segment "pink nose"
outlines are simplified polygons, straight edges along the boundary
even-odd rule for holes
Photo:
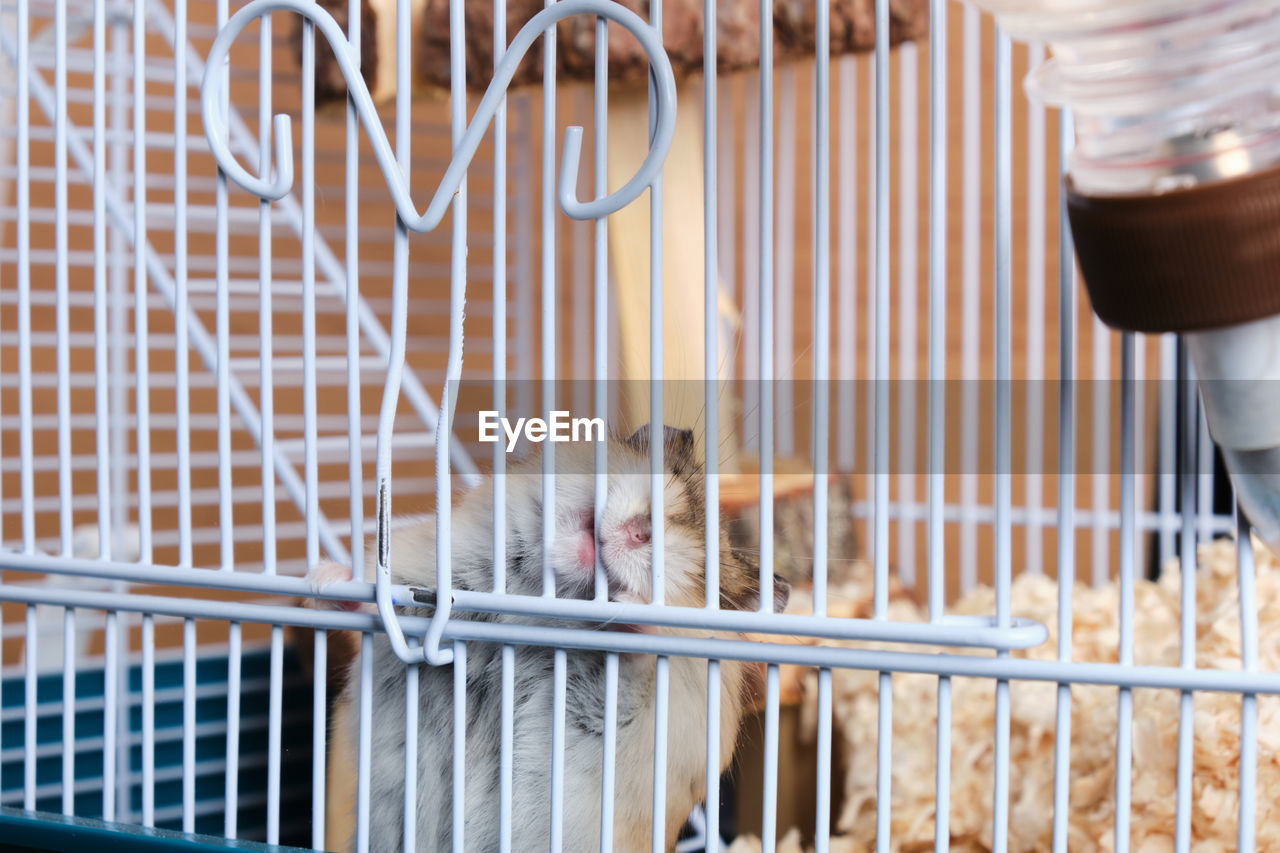
[[[625,538],[626,543],[632,547],[637,547],[649,543],[651,539],[651,523],[648,516],[635,516],[622,525],[622,533]]]

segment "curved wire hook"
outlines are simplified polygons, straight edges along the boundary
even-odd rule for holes
[[[519,31],[499,64],[426,211],[419,215],[344,33],[331,15],[309,0],[251,0],[228,20],[211,47],[202,82],[202,115],[211,152],[222,171],[243,189],[265,200],[278,200],[290,192],[294,176],[290,117],[278,113],[273,120],[275,167],[270,178],[251,175],[234,157],[226,142],[227,121],[220,107],[226,95],[222,71],[234,40],[252,20],[277,10],[292,10],[313,23],[330,44],[403,226],[419,233],[433,230],[445,215],[524,55],[544,31],[574,14],[589,14],[610,19],[633,33],[650,60],[656,117],[649,150],[637,173],[617,191],[586,203],[578,201],[575,191],[583,131],[580,127],[567,128],[558,196],[564,212],[574,219],[592,219],[610,215],[638,198],[657,177],[674,137],[676,98],[673,70],[655,29],[631,11],[611,0],[563,0],[537,14]],[[409,646],[394,609],[389,568],[389,483],[379,480],[376,604],[395,655],[407,663],[449,664],[453,651],[440,648],[452,603],[447,565],[437,566],[437,604],[422,646]],[[393,329],[400,346],[395,345],[379,423],[386,420],[388,406],[393,416],[403,358],[403,314],[398,325],[393,313]],[[382,455],[389,452],[389,439],[379,428],[379,470],[386,470]],[[450,403],[448,376],[441,414]]]
[[[577,14],[589,14],[609,19],[625,28],[638,40],[649,59],[654,84],[656,114],[655,129],[648,154],[635,175],[615,192],[588,202],[577,201],[575,193],[565,188],[576,186],[582,133],[580,126],[567,128],[562,161],[560,200],[566,215],[579,220],[599,218],[613,213],[637,199],[658,174],[674,137],[676,98],[674,74],[656,30],[635,13],[611,0],[562,0],[540,11],[520,29],[495,69],[493,78],[480,102],[430,203],[422,214],[418,213],[344,32],[331,15],[311,0],[252,0],[232,15],[211,46],[202,81],[202,116],[212,155],[225,174],[244,190],[265,200],[279,200],[293,188],[292,122],[287,114],[277,114],[273,120],[276,166],[272,178],[255,177],[239,164],[226,142],[226,120],[220,109],[224,84],[222,70],[234,41],[251,21],[277,10],[291,10],[314,23],[331,47],[400,217],[408,229],[421,233],[433,230],[442,220],[500,104],[521,60],[536,40],[559,21]]]

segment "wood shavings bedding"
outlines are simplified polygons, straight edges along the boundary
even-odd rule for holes
[[[921,851],[933,848],[937,677],[899,673],[893,676],[892,851]],[[1118,688],[1078,685],[1072,687],[1071,785],[1068,848],[1073,851],[1112,851]],[[988,679],[952,678],[950,849],[962,853],[991,850],[994,743],[994,682]],[[1051,850],[1056,683],[1013,683],[1011,689],[1009,850]],[[1197,693],[1194,698],[1192,851],[1206,853],[1235,849],[1241,700],[1238,694]],[[1133,735],[1131,845],[1139,853],[1173,850],[1179,694],[1174,690],[1133,690]],[[833,851],[874,850],[877,725],[877,673],[837,669],[833,677],[835,724],[848,769]],[[1240,669],[1239,605],[1234,541],[1220,540],[1199,548],[1196,581],[1196,665],[1203,668]],[[1180,573],[1176,562],[1165,567],[1160,582],[1135,582],[1134,657],[1138,665],[1178,666]],[[1258,697],[1257,850],[1280,849],[1280,697]],[[1073,659],[1110,663],[1118,660],[1119,590],[1114,582],[1106,587],[1073,589]],[[1255,541],[1260,669],[1280,671],[1280,563]],[[1043,660],[1056,659],[1058,589],[1054,579],[1022,574],[1011,584],[1012,613],[1040,621],[1050,629],[1047,643],[1012,656]],[[799,684],[809,731],[801,739],[811,743],[816,722],[816,673],[794,668],[782,676]],[[950,613],[991,615],[995,609],[994,590],[982,586],[949,608]],[[924,611],[903,595],[894,595],[889,607],[891,620],[924,621]],[[833,593],[833,600],[870,602],[870,574]],[[860,648],[892,648],[886,645],[860,643]]]

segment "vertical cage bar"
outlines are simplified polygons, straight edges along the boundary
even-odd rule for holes
[[[515,650],[514,646],[506,645],[502,649],[500,730],[499,849],[502,853],[509,853],[512,849],[512,812],[514,749],[513,739],[514,723],[514,682]]]
[[[1176,463],[1177,457],[1177,336],[1167,334],[1161,336],[1159,341],[1160,363],[1159,423],[1158,504],[1160,508],[1158,542],[1159,565],[1163,566],[1175,556],[1175,527],[1177,523],[1176,493],[1177,483]]]
[[[137,458],[135,470],[141,562],[152,562],[151,482],[148,303],[148,278],[144,259],[147,246],[146,203],[146,80],[145,70],[146,3],[133,3],[132,37],[133,41],[133,231],[133,253],[135,309],[134,327],[135,337],[134,357],[136,380],[135,427]],[[144,632],[151,617],[144,614]]]
[[[1257,766],[1257,698],[1255,694],[1242,695],[1241,719],[1237,851],[1254,851],[1256,830]],[[1241,632],[1242,668],[1245,672],[1256,672],[1258,664],[1258,624],[1254,558],[1250,526],[1242,510],[1237,504],[1236,515],[1237,565]]]
[[[608,384],[609,334],[607,218],[601,217],[593,221],[594,256],[593,287],[594,311],[593,392],[595,416],[607,423],[609,405]],[[619,659],[616,653],[606,653],[605,666],[600,845],[601,853],[610,853],[613,845],[618,713]],[[594,128],[594,192],[596,199],[607,195],[608,21],[602,17],[596,17],[593,101]],[[597,442],[595,446],[594,527],[596,541],[595,594],[597,600],[608,600],[608,580],[600,557],[599,536],[607,495],[607,442]]]
[[[1180,426],[1179,470],[1181,501],[1181,525],[1179,546],[1180,568],[1180,668],[1191,669],[1195,667],[1196,649],[1195,645],[1196,601],[1195,583],[1196,553],[1195,500],[1197,426],[1197,389],[1191,374],[1191,365],[1185,342],[1180,339],[1178,346],[1179,375],[1182,387]],[[1179,696],[1177,780],[1176,784],[1175,853],[1188,853],[1190,846],[1194,726],[1193,709],[1193,693],[1183,690]]]
[[[1145,336],[1136,338],[1132,373],[1135,402],[1133,421],[1134,447],[1133,485],[1135,496],[1148,494],[1146,461],[1147,457],[1146,420],[1145,411],[1148,405],[1147,356],[1149,339]],[[1142,515],[1146,514],[1145,508],[1139,505],[1135,500],[1135,534],[1132,546],[1135,572],[1141,572],[1147,556],[1149,537],[1136,533],[1146,528]]]
[[[1046,272],[1046,111],[1042,105],[1029,99],[1027,103],[1027,187],[1026,256],[1027,330],[1045,329]],[[1026,572],[1043,573],[1044,530],[1039,518],[1043,499],[1044,426],[1045,408],[1044,388],[1045,370],[1045,346],[1041,335],[1027,334],[1025,378],[1029,381],[1026,408],[1026,466],[1025,489],[1028,518],[1025,538]],[[1028,72],[1040,67],[1044,59],[1044,45],[1034,41],[1028,48]]]
[[[794,336],[795,247],[797,176],[796,151],[798,90],[795,66],[787,62],[777,73],[777,84],[781,97],[778,102],[776,170],[773,176],[775,205],[774,299],[775,303],[774,348],[775,410],[783,414],[775,420],[775,450],[785,458],[795,454],[794,418],[793,367],[795,359]]]
[[[73,518],[72,513],[70,359],[68,298],[67,167],[67,0],[54,0],[55,101],[54,129],[55,149],[55,306],[56,352],[57,460],[60,545],[62,556],[72,557]],[[68,621],[74,618],[74,610],[68,609],[64,612]],[[74,761],[74,750],[64,747],[64,754],[69,751]],[[64,770],[70,770],[73,765],[64,765]],[[66,630],[73,630],[74,626],[69,624]]]
[[[109,419],[108,352],[108,316],[106,216],[106,156],[105,133],[106,94],[106,0],[94,0],[93,13],[93,252],[95,419],[98,553],[101,560],[112,559],[112,504],[110,442],[112,430]],[[103,766],[103,820],[113,821],[115,816],[116,754],[116,712],[119,658],[118,618],[115,612],[105,613],[104,636]]]
[[[1074,252],[1065,203],[1065,194],[1060,194],[1058,209],[1058,313],[1059,335],[1057,531],[1058,629],[1057,660],[1069,662],[1072,656],[1073,592],[1075,581],[1075,484],[1076,418],[1075,361],[1077,308]],[[1071,715],[1071,693],[1069,684],[1061,683],[1057,686],[1054,749],[1054,802],[1052,832],[1054,853],[1066,853],[1069,822]],[[1064,110],[1059,112],[1059,175],[1066,174],[1069,153],[1074,137],[1070,113]]]
[[[550,847],[551,853],[559,853],[563,843],[564,774],[567,655],[565,650],[559,648],[554,651],[553,668],[553,690],[551,747],[552,751],[551,784],[551,824]]]
[[[305,540],[307,566],[313,566],[319,561],[318,520],[318,464],[316,443],[317,421],[316,355],[315,182],[315,29],[312,21],[307,20],[302,23],[302,100],[301,163],[302,227],[301,239],[303,368],[303,397]],[[273,430],[265,411],[262,415],[264,437]],[[263,73],[270,74],[270,64],[262,65]],[[263,17],[264,27],[270,18]],[[274,564],[268,570],[274,572]]]
[[[507,187],[507,102],[505,96],[500,101],[494,117],[493,294],[493,320],[494,378],[493,403],[500,416],[505,416],[507,404],[506,382],[507,374],[507,259],[506,255]],[[501,650],[500,750],[499,761],[499,851],[509,853],[512,840],[512,807],[514,759],[514,647],[505,644]],[[493,460],[494,552],[494,592],[505,592],[506,535],[507,531],[505,455],[500,443],[495,443]],[[506,0],[494,0],[493,47],[495,70],[506,49]]]
[[[720,97],[718,81],[714,81],[714,109],[704,108],[706,134],[710,133],[715,140],[714,158],[704,156],[704,163],[715,165],[713,173],[716,199],[708,209],[717,223],[716,241],[717,257],[716,279],[732,297],[739,293],[737,210],[737,145],[743,134],[737,132],[736,86],[731,79],[724,98]],[[737,376],[735,359],[736,347],[724,346],[723,357],[717,348],[718,370],[716,376],[722,375],[729,379]],[[707,38],[711,39],[711,60],[716,58],[715,28],[704,28],[704,83],[711,76],[707,70]],[[720,180],[720,174],[728,176],[729,180]],[[718,132],[721,127],[726,129],[725,133]]]
[[[283,628],[274,624],[271,629],[268,710],[267,799],[267,844],[279,844],[280,824],[282,714]]]
[[[505,94],[495,111],[493,136],[494,156],[493,247],[492,289],[493,404],[500,417],[505,416],[507,400],[506,390],[507,368],[507,284],[506,229],[507,201],[506,196],[507,116]],[[493,493],[494,519],[493,542],[494,566],[494,592],[506,592],[506,493],[505,452],[499,441],[493,447]],[[494,23],[493,44],[495,71],[506,49],[505,23],[506,0],[494,0]]]
[[[773,102],[774,98],[772,4],[761,0],[759,8],[760,33],[759,122],[760,155],[759,172],[760,207],[759,212],[759,317],[760,437],[759,476],[760,490],[760,607],[763,612],[770,612],[773,599],[773,492],[774,408],[773,404],[774,330],[773,316],[774,300],[773,260],[774,200]],[[764,750],[762,837],[764,853],[772,853],[776,843],[777,774],[778,770],[779,672],[776,664],[767,667]]]
[[[949,850],[950,840],[949,817],[950,799],[951,745],[951,728],[952,710],[950,677],[940,677],[938,681],[936,751],[937,756],[935,786],[935,816],[934,849],[939,852]]]
[[[155,826],[155,749],[156,731],[155,708],[155,631],[154,620],[149,614],[143,617],[141,638],[142,654],[142,825],[148,827]]]
[[[837,421],[843,425],[836,435],[836,468],[843,474],[853,471],[856,454],[857,322],[858,316],[857,293],[857,159],[854,155],[858,147],[857,124],[857,60],[846,54],[838,59],[838,134],[840,155],[837,165],[837,244],[839,248],[837,266],[837,374],[838,381],[836,406]]]
[[[556,45],[555,28],[548,28],[544,33],[545,45],[542,108],[541,268],[541,346],[542,408],[548,418],[555,405],[556,353],[556,310],[557,268],[556,211],[554,203],[554,165],[556,106],[555,93]],[[542,446],[543,460],[542,500],[543,507],[542,544],[543,595],[555,595],[555,579],[551,559],[551,550],[555,532],[554,445],[545,442]],[[545,0],[546,6],[552,5],[556,0]]]
[[[404,664],[405,700],[405,743],[403,759],[403,850],[407,853],[417,850],[417,802],[419,713],[420,693],[420,667],[416,664]],[[416,648],[415,643],[409,639],[409,648]],[[402,77],[398,82],[405,82]]]
[[[37,709],[37,680],[38,638],[37,613],[34,605],[27,605],[26,610],[25,631],[24,684],[24,698],[23,797],[23,809],[32,810],[36,808],[36,758],[38,714]]]
[[[218,461],[219,549],[221,571],[231,571],[234,567],[232,532],[233,524],[230,441],[228,293],[228,214],[227,179],[220,167],[215,172],[215,314],[217,352],[216,375],[216,409]],[[238,834],[240,713],[242,657],[242,625],[233,621],[228,626],[228,675],[226,765],[224,780],[224,836],[235,839]],[[223,115],[229,114],[229,57],[221,70],[223,98],[220,105]],[[221,30],[228,18],[228,0],[215,0],[215,24]],[[260,86],[260,97],[271,90]]]
[[[76,682],[76,628],[75,615],[72,608],[66,608],[64,612],[63,628],[62,693],[62,774],[61,807],[64,815],[73,815],[75,810],[75,762],[76,742],[75,738]]]
[[[780,722],[780,672],[777,665],[769,664],[766,673],[764,784],[764,799],[762,821],[762,850],[771,853],[776,849],[777,832],[778,734]]]
[[[545,31],[543,91],[541,217],[542,240],[541,366],[543,396],[542,406],[547,415],[554,409],[556,397],[556,310],[557,270],[556,209],[554,205],[556,92],[556,34],[554,26]],[[559,853],[562,846],[564,796],[564,739],[567,667],[567,656],[564,649],[555,649],[553,664],[552,741],[550,840],[550,853]],[[546,442],[543,446],[542,504],[543,508],[542,543],[543,594],[552,598],[556,595],[554,570],[551,556],[555,535],[555,458],[553,445]],[[549,8],[556,0],[546,0],[545,5]]]
[[[359,321],[359,200],[360,154],[358,144],[359,125],[354,100],[349,94],[346,105],[345,146],[345,228],[344,253],[346,293],[345,310],[347,387],[349,507],[352,579],[369,580],[365,575],[363,536],[364,510],[364,473],[362,453],[360,334]],[[362,35],[361,28],[361,0],[348,0],[348,40],[353,58],[360,64]],[[499,183],[494,190],[505,189],[505,183]],[[495,205],[495,218],[503,212]],[[505,123],[505,107],[501,119]]]
[[[109,260],[109,364],[110,374],[108,406],[112,428],[109,435],[111,512],[108,522],[108,531],[124,530],[129,516],[128,485],[127,377],[126,373],[127,319],[126,243],[121,229],[112,228],[106,250]],[[101,199],[103,215],[94,219],[106,229],[106,194],[108,185],[122,198],[127,198],[128,187],[125,174],[127,159],[127,72],[126,45],[129,38],[126,24],[117,16],[112,20],[110,66],[112,70],[110,112],[112,141],[110,149],[110,177],[94,187]],[[115,738],[113,775],[117,778],[112,805],[119,804],[123,817],[131,819],[129,756],[127,738]],[[124,613],[116,619],[119,644],[127,658],[130,616]],[[129,719],[129,689],[115,691],[119,705],[113,712],[117,719]],[[117,656],[115,678],[117,683],[127,678],[126,659]],[[103,0],[102,15],[105,39],[107,8]],[[125,588],[117,583],[112,586],[114,592]],[[102,136],[104,145],[107,131],[104,126]],[[104,55],[104,77],[107,63]]]
[[[364,632],[361,636],[357,736],[357,790],[355,848],[358,853],[368,853],[369,843],[371,751],[373,655],[373,635]]]
[[[1111,463],[1110,434],[1110,368],[1112,333],[1095,315],[1092,321],[1092,372],[1093,376],[1092,427],[1092,447],[1091,506],[1093,517],[1091,534],[1092,558],[1091,582],[1095,587],[1104,584],[1110,579],[1110,543],[1111,531],[1105,520],[1110,504],[1110,478],[1104,475]]]
[[[656,521],[666,517],[663,508],[664,486],[664,356],[663,341],[664,313],[663,242],[662,238],[663,194],[662,173],[659,169],[650,185],[650,349],[650,445],[651,465],[650,476],[651,534],[651,602],[660,605],[664,603],[665,524]],[[669,687],[669,658],[657,656],[656,665],[651,843],[653,853],[665,853],[666,783]],[[662,0],[650,0],[650,23],[662,43]],[[651,137],[656,130],[656,93],[651,75],[649,81],[649,130]]]
[[[227,178],[219,167],[215,180],[215,313],[217,361],[216,368],[216,389],[220,567],[227,572],[234,568],[233,518],[231,466],[229,382],[230,378],[229,331],[228,259],[229,251]],[[224,63],[221,91],[223,95],[221,109],[225,116],[229,111],[229,69]],[[220,29],[225,25],[228,14],[228,0],[216,0],[216,25]],[[233,624],[232,629],[238,643],[240,627]],[[233,804],[228,801],[228,816],[234,826],[231,808]],[[229,763],[228,776],[232,777],[235,765]],[[234,688],[238,695],[239,684]]]
[[[930,38],[929,79],[929,286],[928,507],[927,561],[929,619],[935,622],[944,618],[946,593],[944,504],[946,480],[945,461],[946,410],[945,406],[947,231],[947,38]],[[935,852],[942,853],[950,848],[951,679],[939,677],[937,697],[935,798]],[[947,34],[947,0],[930,0],[930,25],[933,32]]]
[[[524,200],[526,212],[516,217],[517,264],[524,273],[518,279],[515,300],[519,320],[515,332],[515,342],[519,363],[531,366],[536,362],[532,330],[535,313],[533,306],[533,276],[528,272],[534,268],[533,257],[532,216],[528,213],[533,203],[522,194],[518,197]],[[534,384],[530,371],[523,376],[531,381],[518,382],[515,391],[515,404],[518,411],[527,412],[533,411]],[[516,146],[514,151],[517,162],[517,173],[526,176],[533,175],[531,146]],[[527,130],[531,125],[532,98],[516,100],[518,126]],[[531,178],[521,186],[526,189],[532,186]]]
[[[73,529],[72,504],[70,366],[68,293],[67,172],[67,0],[56,0],[54,7],[55,97],[55,304],[59,523],[61,554],[71,558]],[[65,608],[63,613],[61,806],[63,814],[72,815],[75,809],[75,678],[76,618],[74,608]]]
[[[866,213],[866,280],[867,294],[866,349],[865,356],[867,377],[872,380],[867,402],[870,422],[865,438],[866,480],[866,494],[871,496],[873,517],[870,528],[872,560],[874,566],[874,544],[876,525],[874,514],[876,488],[877,458],[875,407],[877,401],[876,362],[878,325],[876,312],[880,294],[878,288],[878,261],[879,245],[876,232],[879,200],[878,193],[879,174],[877,168],[880,139],[875,123],[877,119],[878,82],[874,57],[867,75],[868,121],[872,126],[869,132],[866,157],[867,170]]]
[[[814,156],[813,186],[814,204],[813,335],[814,345],[814,423],[812,436],[814,481],[813,611],[816,616],[825,615],[827,610],[830,446],[829,432],[831,339],[830,334],[831,268],[830,249],[830,9],[827,3],[817,3],[815,9]],[[832,675],[829,668],[818,671],[817,724],[817,798],[814,835],[815,853],[828,853],[831,821],[832,733]]]
[[[721,748],[718,743],[721,732],[721,662],[710,659],[707,663],[707,779],[705,783],[707,787],[707,844],[721,844],[721,830],[719,826],[719,812],[721,808],[721,787],[718,782],[721,775]],[[605,670],[605,679],[612,678],[613,690],[617,693],[617,663],[613,662],[612,671]],[[617,711],[615,707],[613,713],[614,726],[617,726]]]
[[[239,752],[242,651],[242,628],[240,623],[233,622],[228,625],[228,686],[227,711],[226,768],[224,779],[224,835],[228,838],[236,838],[238,833],[239,785]]]
[[[17,206],[16,248],[17,252],[17,296],[18,326],[20,497],[23,554],[35,554],[34,475],[31,326],[30,155],[30,0],[18,0],[16,21],[17,37]],[[28,648],[31,633],[28,628]]]
[[[946,407],[945,392],[947,341],[946,311],[947,245],[947,97],[948,87],[946,38],[930,39],[930,67],[929,95],[930,122],[929,141],[929,318],[928,475],[928,605],[931,622],[942,618],[945,606],[944,524]],[[930,0],[930,23],[935,32],[947,33],[947,0]]]
[[[174,6],[174,225],[174,245],[176,425],[178,496],[179,564],[189,568],[193,564],[192,541],[190,436],[187,205],[187,62],[182,50],[187,43],[187,4],[178,1]],[[186,618],[183,623],[182,827],[184,832],[195,832],[195,766],[196,687],[195,654],[196,634],[194,621]]]
[[[665,827],[666,817],[666,780],[669,690],[669,658],[659,655],[656,660],[655,679],[655,721],[653,772],[652,853],[663,853],[666,849]]]
[[[616,653],[608,653],[605,660],[604,741],[602,776],[600,845],[601,853],[610,853],[613,848],[615,803],[614,798],[616,771],[616,748],[618,717],[619,660]]]
[[[456,393],[455,383],[461,380],[462,334],[462,314],[465,304],[468,202],[468,183],[464,174],[453,197],[451,216],[450,283],[450,342],[445,387],[442,397],[442,415],[437,424],[439,456],[437,465],[445,476],[438,479],[438,488],[441,484],[446,492],[450,491],[448,448],[452,439],[452,423]],[[465,23],[461,0],[451,0],[449,15],[450,39],[450,128],[451,150],[457,152],[466,126],[466,72],[464,63]],[[410,84],[407,72],[398,78],[397,93],[402,82],[406,90]],[[409,145],[409,115],[405,115],[405,145]],[[409,48],[406,43],[402,54],[409,65]],[[450,497],[444,496],[440,503],[448,503]],[[404,167],[408,171],[407,154]]]
[[[1120,578],[1119,665],[1132,665],[1134,658],[1134,548],[1136,503],[1135,499],[1134,426],[1135,405],[1134,360],[1135,343],[1133,333],[1125,332],[1121,334],[1120,493]],[[1130,809],[1132,768],[1133,695],[1130,689],[1121,687],[1118,696],[1115,795],[1116,810],[1114,848],[1119,853],[1125,853],[1129,848]]]
[[[705,534],[705,607],[709,610],[719,609],[720,516],[719,511],[719,445],[721,429],[719,417],[719,260],[725,241],[721,229],[732,232],[733,207],[725,207],[726,215],[721,221],[717,204],[718,196],[734,182],[728,181],[720,188],[717,154],[721,141],[718,122],[720,111],[717,65],[717,27],[704,27],[703,55],[704,197],[704,374],[705,381],[704,418],[705,483],[704,496]],[[706,706],[707,721],[705,767],[706,845],[718,847],[720,843],[720,705],[721,677],[719,660],[708,660]],[[704,21],[713,20],[716,14],[715,0],[704,0]],[[732,152],[733,134],[725,134],[725,153]],[[728,175],[733,175],[731,164],[726,164]]]
[[[276,572],[276,530],[274,400],[272,265],[272,210],[270,201],[260,200],[258,207],[258,237],[259,405],[261,428],[260,444],[263,572],[270,575]],[[314,311],[314,265],[308,266],[308,258],[315,258],[308,246],[307,222],[314,226],[314,207],[306,202],[314,199],[314,155],[308,156],[308,134],[311,114],[305,107],[314,103],[314,27],[306,20],[302,28],[303,52],[302,62],[303,132],[302,156],[303,212],[303,264],[304,338],[309,322],[304,314]],[[259,163],[271,162],[272,80],[272,20],[270,14],[259,18]],[[310,550],[313,517],[310,512],[311,476],[308,467],[304,497],[307,533],[307,567],[315,566],[315,559]],[[310,434],[304,423],[304,443],[309,444]],[[307,308],[309,270],[311,309]],[[311,353],[304,341],[304,363]],[[304,403],[304,420],[312,409]],[[304,397],[308,382],[304,377]]]
[[[555,407],[556,355],[556,275],[557,249],[554,196],[556,37],[555,28],[549,27],[545,32],[543,91],[541,216],[542,242],[542,295],[541,308],[543,409],[548,415]],[[554,651],[553,677],[550,851],[557,853],[562,847],[564,768],[564,725],[567,665],[566,652],[561,648]],[[543,517],[542,540],[543,595],[554,597],[556,590],[551,554],[555,533],[555,473],[553,444],[543,444]],[[546,7],[552,5],[556,0],[546,0]]]
[[[1011,46],[1008,36],[997,28],[996,41],[994,94],[995,106],[995,349],[996,398],[995,403],[995,564],[996,621],[999,628],[1008,628],[1010,624],[1011,550],[1011,489],[1012,403],[1011,399],[1012,337],[1011,248],[1012,220],[1011,182],[1012,172],[1012,137]],[[1004,853],[1008,842],[1010,706],[1009,683],[1003,680],[996,683],[993,826],[993,852]]]
[[[963,16],[962,188],[962,310],[961,375],[963,379],[961,409],[961,457],[965,472],[960,479],[962,517],[960,529],[960,590],[963,594],[973,588],[978,581],[977,560],[978,534],[976,519],[966,509],[978,504],[978,483],[976,471],[979,450],[978,379],[980,375],[981,323],[981,158],[982,89],[981,84],[981,14],[975,6],[966,3]]]
[[[593,312],[594,277],[589,253],[593,247],[594,233],[593,222],[575,220],[570,223],[572,296],[570,302],[572,309],[572,336],[570,357],[571,411],[583,412],[593,408],[590,401],[593,385],[583,379],[593,364],[594,338],[592,334]],[[591,92],[575,87],[571,100],[571,121],[584,122],[587,111],[594,103]],[[588,191],[587,175],[579,167],[575,189],[580,195]]]
[[[194,619],[183,619],[183,698],[182,707],[183,717],[182,740],[182,822],[183,832],[195,832],[195,772],[196,752],[195,745],[196,723],[196,669],[195,650],[197,639]]]
[[[103,775],[103,802],[102,815],[104,821],[113,822],[116,817],[117,732],[119,638],[116,613],[109,611],[105,614],[104,637],[104,659],[103,749],[102,753]]]
[[[192,565],[189,361],[187,193],[187,63],[182,51],[187,43],[188,20],[186,2],[176,2],[174,6],[175,49],[174,66],[174,250],[176,423],[179,547],[179,563],[186,568]]]
[[[872,264],[874,277],[874,453],[871,467],[874,483],[873,535],[874,617],[879,620],[887,619],[888,597],[889,523],[889,350],[890,327],[889,278],[889,218],[890,214],[889,127],[889,0],[875,0],[874,109],[874,259]],[[886,853],[890,848],[892,769],[892,679],[890,673],[881,671],[878,677],[876,820],[876,853]]]
[[[326,778],[327,688],[327,631],[317,629],[314,633],[312,730],[312,848],[324,849],[326,830]]]
[[[751,132],[751,128],[762,127],[760,112],[762,76],[758,68],[747,74],[744,84],[743,124],[742,203],[742,360],[741,377],[743,381],[742,410],[746,414],[760,409],[760,389],[758,369],[760,362],[759,318],[761,275],[760,253],[748,250],[749,240],[759,235],[762,225],[760,162],[762,138],[759,132]],[[759,449],[759,436],[748,428],[750,418],[748,414],[741,420],[744,431],[743,449]]]
[[[315,198],[315,27],[309,19],[302,23],[301,87],[302,91],[301,126],[301,235],[304,492],[304,539],[306,566],[314,566],[319,562],[318,521],[318,464],[316,444],[317,391],[316,387]],[[320,668],[328,647],[323,647],[325,631],[314,631],[313,680],[312,824],[313,846],[320,847],[324,837],[324,740],[316,734],[324,731],[326,670]],[[284,639],[273,626],[271,641],[272,664],[269,687],[272,716],[268,738],[268,843],[279,843],[280,822],[283,665],[276,669],[277,643]],[[263,441],[263,499],[274,506],[274,470],[268,471],[265,450],[269,443],[274,445],[273,411],[264,407],[261,414]],[[266,51],[270,40],[270,16],[262,16],[260,75],[271,74],[270,57]],[[270,206],[260,204],[260,253],[271,252]],[[267,302],[263,315],[271,314],[269,267],[263,265],[260,298]],[[260,393],[270,386],[270,356],[261,365],[263,376]],[[264,516],[264,554],[276,531],[266,525]],[[264,563],[264,573],[275,574],[274,542],[269,546],[273,560]],[[269,333],[260,345],[265,352],[271,350],[273,343]],[[259,128],[269,126],[260,115]],[[264,149],[261,162],[270,162]]]
[[[1195,489],[1196,499],[1196,525],[1199,538],[1204,541],[1210,541],[1213,535],[1214,461],[1216,446],[1212,441],[1203,407],[1200,408],[1196,437],[1198,470]]]
[[[898,46],[899,74],[898,102],[899,116],[899,194],[902,201],[898,207],[898,288],[897,373],[899,381],[897,434],[898,433],[900,469],[897,476],[897,499],[903,508],[915,505],[916,484],[917,422],[918,337],[917,318],[919,306],[918,263],[918,218],[916,201],[918,197],[918,58],[915,44],[908,42]],[[915,530],[917,521],[909,512],[901,512],[897,526],[897,559],[899,580],[908,589],[916,586]]]
[[[451,250],[449,254],[449,379],[461,379],[462,335],[462,312],[466,297],[467,217],[467,182],[464,176],[453,199]],[[453,643],[453,804],[452,841],[454,850],[462,851],[466,771],[466,647],[461,643]],[[452,0],[449,4],[449,141],[456,152],[466,124],[466,34],[461,0]],[[435,429],[444,430],[444,438],[437,436],[438,457],[435,462],[448,475],[448,441],[452,431],[453,389],[445,386],[442,410],[446,413]],[[409,667],[416,673],[412,681],[413,725],[417,726],[417,667]],[[416,824],[416,816],[406,794],[404,825]],[[408,86],[408,73],[400,73],[397,78],[397,93]],[[417,734],[413,734],[412,762],[417,762]],[[449,496],[438,492],[438,499],[448,512]],[[437,480],[447,491],[448,480],[446,476]],[[406,833],[406,850],[413,849],[410,836]],[[408,44],[403,49],[404,58],[408,58]],[[407,68],[397,68],[398,72],[407,72]]]
[[[465,838],[465,802],[467,713],[467,668],[466,645],[460,641],[455,641],[453,645],[454,652],[453,667],[452,771],[452,825],[451,846],[454,853],[463,853]]]
[[[891,674],[887,672],[880,672],[878,682],[878,719],[876,807],[877,811],[876,846],[878,853],[884,853],[890,849],[890,826],[892,747],[892,727],[893,699]]]

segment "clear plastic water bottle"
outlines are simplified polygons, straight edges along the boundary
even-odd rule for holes
[[[1068,166],[1074,191],[1092,197],[1159,195],[1246,177],[1280,167],[1280,0],[977,0],[977,5],[995,14],[1002,29],[1015,39],[1045,41],[1053,56],[1025,81],[1029,96],[1043,103],[1072,110],[1077,138]],[[1220,448],[1242,507],[1261,538],[1280,554],[1280,314],[1221,327],[1186,332],[1185,337],[1199,383],[1211,435]],[[1218,288],[1223,282],[1205,280],[1204,288]]]

